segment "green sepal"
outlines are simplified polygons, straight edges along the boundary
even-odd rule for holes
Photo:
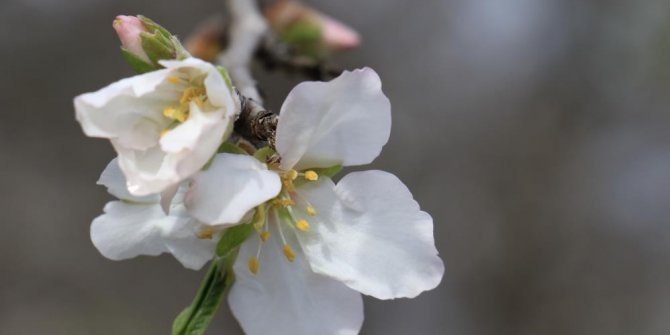
[[[147,17],[142,15],[137,15],[137,18],[141,20],[141,21],[147,29],[148,31],[152,33],[157,32],[169,40],[173,35],[166,29]]]
[[[159,60],[166,60],[175,59],[175,50],[173,45],[167,45],[153,34],[144,32],[140,33],[141,40],[143,49],[151,61],[157,65]]]
[[[231,93],[234,93],[234,89],[233,84],[228,72],[225,68],[221,66],[217,66],[217,68],[219,72],[223,78],[227,86]]]
[[[231,254],[230,257],[219,258],[214,260],[191,305],[178,314],[173,323],[172,331],[172,335],[200,335],[204,334],[212,319],[221,304],[222,298],[227,291],[232,285],[234,281],[234,275],[232,267],[237,255],[235,249],[235,254]]]
[[[272,156],[276,154],[275,150],[274,150],[268,146],[266,146],[259,149],[255,152],[254,157],[258,160],[263,163],[266,163]]]
[[[217,153],[228,153],[237,154],[248,155],[248,153],[236,145],[233,144],[229,142],[225,142],[221,144],[217,150]]]
[[[238,248],[247,238],[254,230],[253,225],[248,223],[243,224],[239,224],[230,228],[226,229],[223,235],[219,241],[217,245],[216,252],[217,255],[223,257],[228,257],[230,253]]]
[[[343,169],[342,165],[334,165],[334,166],[323,168],[319,168],[309,169],[315,171],[321,178],[321,176],[325,176],[331,178],[337,174]]]
[[[121,46],[121,51],[122,55],[126,61],[134,71],[140,74],[153,71],[160,69],[161,68],[153,64],[148,63],[126,49]]]

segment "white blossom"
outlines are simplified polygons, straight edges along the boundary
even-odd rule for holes
[[[197,206],[187,200],[187,210],[208,224],[225,217],[236,217],[255,208],[263,219],[254,223],[259,234],[250,238],[242,245],[234,268],[237,279],[230,292],[229,301],[232,310],[247,334],[356,334],[364,321],[360,293],[382,299],[411,298],[438,285],[445,270],[434,244],[432,217],[421,210],[405,185],[390,173],[375,170],[348,174],[336,184],[328,177],[318,173],[319,168],[368,164],[377,157],[389,137],[391,124],[390,103],[382,91],[379,77],[373,70],[367,68],[345,73],[330,82],[305,82],[293,89],[282,106],[276,136],[276,148],[281,160],[279,164],[268,163],[268,167],[255,165],[245,173],[243,163],[236,175],[216,169],[205,170],[197,177],[210,181],[188,191],[186,199],[208,199],[208,205]],[[230,192],[238,192],[239,188],[222,186],[229,184],[245,185],[233,207]],[[220,159],[230,160],[229,165],[245,156],[229,155]]]
[[[102,174],[98,183],[107,187],[109,193],[115,196],[120,200],[107,203],[104,209],[104,213],[93,220],[90,232],[93,243],[100,252],[106,257],[113,260],[120,260],[132,258],[141,255],[155,256],[164,253],[170,253],[186,267],[195,270],[199,269],[213,257],[216,245],[217,230],[190,217],[183,206],[183,190],[177,193],[170,205],[171,210],[169,215],[164,212],[159,203],[159,195],[155,194],[140,197],[134,196],[127,191],[125,178],[119,168],[118,160],[114,159],[108,165]]]
[[[76,117],[87,136],[109,138],[118,154],[119,164],[127,180],[127,188],[131,194],[139,196],[161,192],[176,185],[200,170],[215,153],[218,147],[231,133],[235,115],[239,112],[239,101],[220,73],[213,65],[194,58],[189,58],[182,60],[160,61],[165,68],[118,81],[96,92],[84,94],[75,98]]]

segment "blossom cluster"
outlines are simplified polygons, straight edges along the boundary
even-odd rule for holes
[[[349,173],[335,182],[332,178],[341,167],[371,164],[390,137],[392,107],[382,90],[379,75],[369,68],[345,72],[331,82],[303,82],[290,91],[280,110],[274,147],[240,149],[234,137],[234,123],[240,112],[240,101],[224,70],[202,60],[188,57],[157,62],[163,68],[118,81],[104,88],[75,98],[76,117],[86,135],[110,140],[118,156],[107,165],[98,182],[119,200],[109,202],[91,225],[91,239],[103,256],[115,260],[170,253],[187,268],[198,269],[214,258],[217,241],[228,229],[240,225],[252,225],[253,231],[240,246],[233,268],[236,280],[227,296],[232,311],[247,334],[357,334],[363,322],[362,293],[379,299],[410,298],[439,285],[445,268],[434,245],[432,217],[421,209],[406,186],[391,173],[375,170]]]

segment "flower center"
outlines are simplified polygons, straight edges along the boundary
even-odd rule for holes
[[[189,79],[184,78],[178,75],[172,75],[167,78],[168,82],[178,87],[182,93],[180,98],[176,103],[165,106],[162,115],[172,122],[161,132],[161,137],[168,133],[172,129],[189,119],[191,112],[191,104],[194,103],[198,108],[202,109],[207,99],[206,89],[204,85],[204,76],[201,76]]]
[[[278,196],[257,208],[254,219],[254,227],[258,233],[260,240],[259,246],[256,255],[251,258],[248,263],[249,270],[254,274],[258,273],[260,266],[260,262],[259,258],[264,242],[268,241],[271,237],[269,226],[272,223],[276,224],[277,231],[282,242],[282,250],[286,258],[289,262],[293,262],[296,257],[293,247],[288,243],[283,230],[287,228],[295,233],[306,232],[310,230],[310,224],[306,218],[317,216],[317,211],[296,189],[295,185],[296,181],[312,182],[318,180],[318,174],[314,171],[309,170],[301,172],[292,169],[284,172],[277,171],[281,175],[282,185],[282,189]]]

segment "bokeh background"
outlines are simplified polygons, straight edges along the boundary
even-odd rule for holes
[[[394,124],[390,142],[372,167],[396,173],[412,190],[417,201],[434,217],[436,244],[448,268],[440,287],[413,300],[379,301],[367,298],[363,334],[670,334],[670,39],[670,3],[665,0],[456,0],[434,1],[375,0],[310,0],[313,5],[355,27],[363,35],[364,47],[334,59],[345,68],[370,66],[378,71],[393,107]],[[192,300],[203,274],[184,269],[169,256],[114,262],[103,258],[89,242],[89,224],[110,198],[94,181],[114,153],[106,141],[86,138],[75,121],[71,98],[132,74],[121,57],[111,23],[116,14],[145,14],[184,37],[203,19],[223,9],[221,1],[41,0],[1,0],[0,15],[0,333],[9,335],[168,334],[174,316]],[[278,109],[285,95],[301,78],[257,71],[271,108]],[[208,334],[238,334],[242,333],[226,307],[222,308]]]

